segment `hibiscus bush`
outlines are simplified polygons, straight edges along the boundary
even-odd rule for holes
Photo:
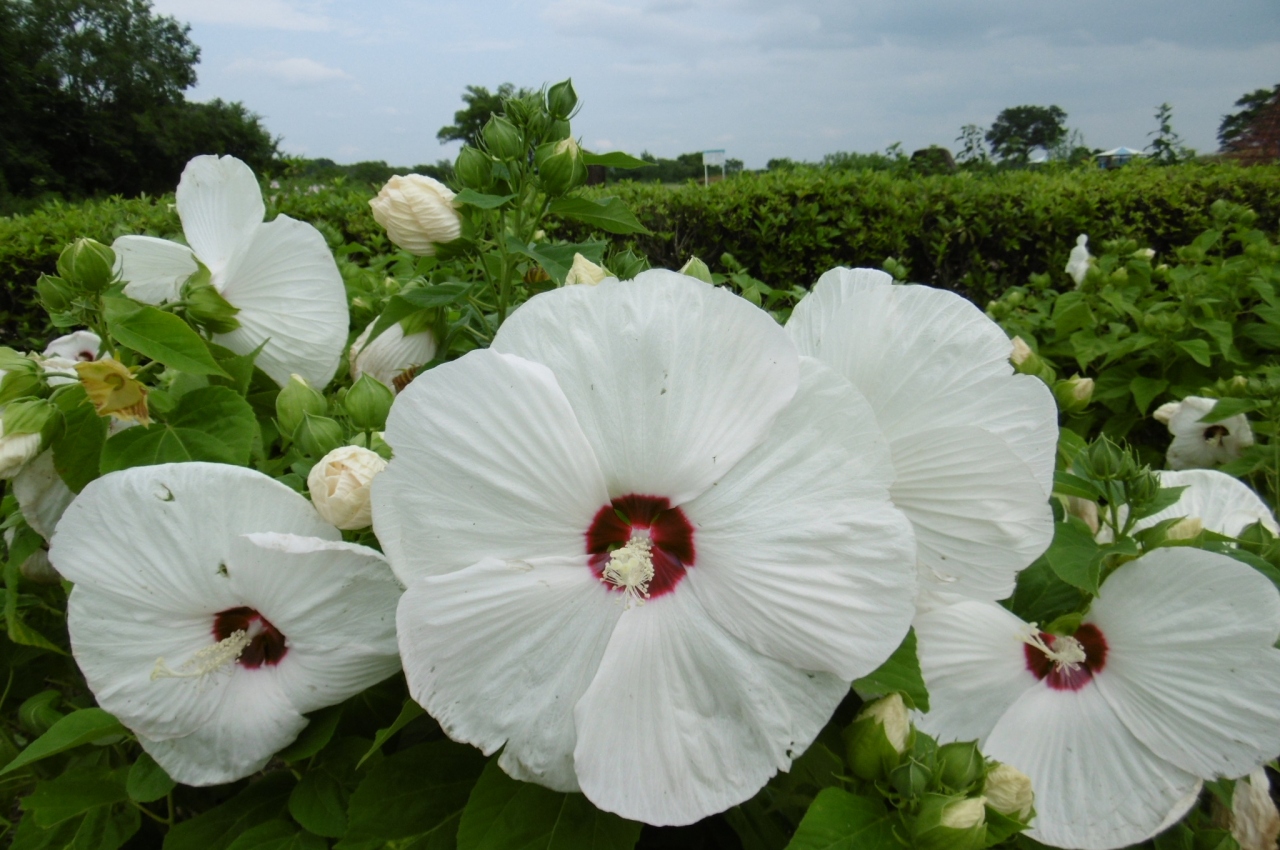
[[[454,164],[455,186],[420,175],[394,176],[368,204],[380,230],[362,243],[283,213],[241,161],[205,155],[189,162],[175,194],[176,225],[69,242],[33,291],[60,335],[38,351],[0,348],[0,425],[7,679],[0,702],[0,771],[6,838],[15,848],[613,848],[728,845],[752,848],[1263,847],[1280,829],[1264,766],[1280,751],[1280,525],[1254,489],[1218,469],[1156,470],[1159,454],[1112,441],[1141,432],[1098,413],[1105,375],[1062,377],[1064,347],[1046,289],[1032,285],[1004,319],[1019,341],[959,294],[900,282],[908,270],[830,269],[812,286],[770,287],[731,257],[667,271],[609,240],[647,232],[622,201],[583,192],[587,164],[632,168],[642,160],[581,150],[570,129],[578,101],[568,80],[506,105]],[[1152,397],[1181,442],[1170,467],[1257,461],[1247,417],[1270,411],[1263,365],[1239,382],[1217,360],[1258,353],[1188,320],[1218,345],[1205,365],[1192,335],[1152,337],[1164,384]],[[1255,282],[1274,248],[1241,210],[1219,210],[1227,251],[1187,253],[1180,271],[1151,268],[1139,292],[1108,296],[1118,263],[1075,256],[1084,309],[1132,317],[1168,285],[1181,299],[1152,313],[1265,318],[1263,287],[1226,303],[1224,275]],[[1108,341],[1120,320],[1062,328]],[[1233,404],[1198,401],[1207,381]]]

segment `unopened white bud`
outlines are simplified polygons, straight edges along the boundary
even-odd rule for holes
[[[1100,527],[1098,506],[1096,502],[1082,497],[1074,496],[1060,496],[1066,513],[1083,521],[1088,525],[1092,533],[1096,535]]]
[[[1032,784],[1029,777],[1011,765],[1000,763],[988,772],[984,788],[986,803],[994,810],[1005,815],[1025,822],[1031,813],[1034,801]]]
[[[1027,343],[1019,336],[1015,336],[1012,340],[1012,351],[1010,358],[1011,362],[1016,366],[1021,365],[1031,357],[1034,353]]]
[[[1232,798],[1231,833],[1240,846],[1241,850],[1275,850],[1280,833],[1280,813],[1271,797],[1269,780],[1264,768],[1259,768],[1248,777],[1237,781]]]
[[[12,478],[31,460],[39,454],[42,448],[42,438],[40,433],[29,433],[5,435],[0,425],[0,479]]]
[[[871,718],[879,721],[891,746],[900,754],[905,750],[910,728],[910,720],[908,712],[900,694],[894,693],[873,702],[864,707],[856,719]]]
[[[321,517],[339,529],[354,530],[369,527],[372,521],[370,493],[372,480],[387,467],[387,461],[374,452],[357,446],[341,446],[325,455],[311,470],[307,482],[313,504]]]
[[[461,219],[453,204],[455,194],[441,182],[423,175],[411,174],[406,176],[394,175],[370,203],[374,219],[387,230],[388,236],[394,244],[415,255],[430,256],[435,254],[437,244],[450,242],[461,236]]]
[[[596,285],[610,276],[608,270],[592,262],[579,253],[575,253],[572,265],[565,279],[565,286],[581,284]]]
[[[941,826],[956,829],[969,829],[982,824],[985,820],[985,807],[987,800],[983,797],[961,799],[948,805],[943,810],[939,822]]]

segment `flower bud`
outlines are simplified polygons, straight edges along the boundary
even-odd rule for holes
[[[1080,413],[1089,405],[1094,388],[1094,380],[1076,375],[1069,379],[1056,382],[1052,388],[1060,409],[1067,413]]]
[[[65,248],[57,260],[57,270],[62,280],[79,290],[96,293],[107,287],[114,278],[115,253],[110,248],[89,238],[80,238]]]
[[[503,116],[493,115],[482,129],[482,138],[489,152],[496,157],[503,160],[517,160],[524,156],[526,152],[525,142],[518,128]]]
[[[1020,336],[1016,336],[1011,339],[1012,347],[1012,351],[1010,355],[1010,361],[1016,368],[1021,366],[1036,355],[1025,341]]]
[[[883,778],[899,764],[903,752],[907,749],[911,730],[907,711],[900,695],[895,693],[865,705],[854,721],[844,732],[847,760],[855,776],[868,781],[875,781]]]
[[[965,793],[982,778],[985,770],[985,761],[975,742],[953,742],[940,746],[937,753],[938,774],[941,783],[947,788],[958,793]]]
[[[213,333],[229,333],[240,328],[240,323],[235,317],[240,311],[226,300],[212,285],[206,275],[185,287],[183,296],[187,304],[187,313],[195,323]]]
[[[306,380],[295,373],[278,394],[276,400],[276,418],[282,434],[291,436],[301,423],[305,414],[317,416],[323,415],[328,409],[328,403],[323,395],[310,386]]]
[[[1087,462],[1089,470],[1094,477],[1103,480],[1113,479],[1119,477],[1126,467],[1126,453],[1116,445],[1104,437],[1094,442],[1087,450]]]
[[[540,184],[548,194],[560,195],[586,183],[587,169],[577,142],[571,137],[559,141],[540,146],[536,159]]]
[[[984,846],[986,837],[985,809],[986,801],[984,797],[968,798],[958,798],[932,794],[925,796],[915,822],[913,832],[913,849],[918,850],[978,850]]]
[[[611,276],[608,270],[588,260],[581,253],[575,253],[572,265],[565,279],[565,286],[582,284],[589,285],[595,285]]]
[[[896,792],[904,797],[911,798],[917,798],[925,792],[933,778],[933,774],[926,765],[914,759],[908,759],[889,772],[889,782]]]
[[[983,791],[988,806],[997,812],[1025,823],[1031,816],[1034,799],[1032,784],[1030,778],[1010,764],[998,763],[987,774]]]
[[[348,530],[362,529],[371,525],[371,485],[373,478],[387,467],[387,461],[374,452],[357,446],[342,446],[327,453],[312,469],[308,476],[307,482],[313,504],[321,517],[339,529]]]
[[[0,426],[0,479],[12,478],[31,460],[39,454],[43,446],[43,442],[40,431],[20,433],[5,433],[3,426]]]
[[[549,124],[545,138],[551,141],[557,141],[571,137],[571,123],[567,120],[554,120]]]
[[[1134,258],[1147,260],[1148,262],[1152,260],[1157,252],[1150,248],[1141,248],[1131,254]]]
[[[553,119],[561,120],[569,118],[578,103],[578,98],[572,84],[571,78],[553,85],[548,89],[546,97],[547,110]]]
[[[293,440],[306,455],[312,457],[322,457],[342,445],[345,436],[342,427],[332,418],[304,413],[301,422],[293,434]]]
[[[1202,533],[1204,529],[1202,520],[1198,517],[1188,516],[1181,519],[1166,529],[1164,538],[1169,541],[1194,539]]]
[[[367,373],[357,380],[346,394],[344,401],[344,406],[353,424],[360,430],[382,430],[385,426],[387,417],[395,397],[394,390]]]
[[[440,181],[421,175],[412,174],[405,176],[394,175],[370,203],[374,219],[386,229],[390,240],[399,247],[417,256],[430,256],[435,254],[437,245],[453,241],[461,235],[461,219],[453,205],[454,193]]]
[[[371,342],[366,342],[376,322],[367,326],[352,344],[350,352],[351,373],[353,380],[358,381],[362,375],[368,374],[399,392],[412,380],[418,368],[430,362],[435,358],[438,347],[434,333],[428,329],[406,334],[402,325],[398,322],[389,327]]]
[[[454,167],[454,173],[463,186],[478,190],[483,190],[489,187],[492,181],[492,161],[488,155],[476,148],[469,146],[464,146],[459,154]]]
[[[57,313],[67,310],[74,295],[73,291],[67,283],[60,278],[48,275],[41,275],[36,284],[37,294],[42,306],[50,313]]]
[[[1232,799],[1230,822],[1230,831],[1242,850],[1274,850],[1277,845],[1277,838],[1280,834],[1280,815],[1270,793],[1270,784],[1265,768],[1258,768],[1249,776],[1236,781]]]
[[[1098,504],[1094,501],[1076,496],[1058,496],[1058,500],[1062,503],[1066,514],[1082,520],[1088,525],[1092,533],[1096,535],[1100,527]]]
[[[110,415],[118,420],[136,422],[145,426],[150,423],[147,401],[148,388],[134,377],[131,370],[118,361],[110,358],[96,361],[75,363],[74,368],[87,395],[100,416]]]
[[[706,283],[714,283],[711,272],[706,263],[695,256],[692,256],[679,271],[679,273],[702,281]]]

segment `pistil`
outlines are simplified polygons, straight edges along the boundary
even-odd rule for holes
[[[624,606],[629,608],[633,605],[642,605],[649,596],[649,586],[655,575],[652,554],[653,545],[648,535],[634,534],[625,545],[611,553],[602,575],[605,580],[624,592]]]
[[[237,630],[226,638],[199,650],[189,659],[176,669],[170,668],[162,657],[158,657],[150,677],[152,681],[164,678],[203,678],[237,661],[246,648],[252,643],[253,638],[247,630]]]

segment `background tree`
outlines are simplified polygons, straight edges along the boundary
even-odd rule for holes
[[[462,97],[465,107],[454,114],[454,124],[443,127],[437,132],[437,138],[442,144],[452,141],[461,141],[472,146],[479,146],[481,132],[490,117],[503,111],[503,100],[509,98],[525,98],[536,94],[536,90],[525,88],[517,89],[512,83],[502,83],[494,93],[482,86],[468,85]]]
[[[983,130],[977,124],[965,124],[960,131],[960,135],[954,140],[962,145],[957,158],[958,163],[968,165],[982,165],[989,162],[989,157],[984,142]]]
[[[1154,137],[1146,149],[1151,152],[1152,161],[1165,165],[1178,163],[1194,156],[1194,152],[1183,145],[1180,136],[1172,129],[1172,106],[1166,102],[1157,107],[1155,117],[1159,128],[1148,135]]]
[[[1026,162],[1032,147],[1051,148],[1068,133],[1064,122],[1068,114],[1056,105],[1045,107],[1031,104],[1003,109],[984,137],[996,155],[1003,161]]]
[[[1280,96],[1280,83],[1272,88],[1261,88],[1244,95],[1236,101],[1234,105],[1243,108],[1238,112],[1223,116],[1217,136],[1222,147],[1226,148],[1241,137],[1251,126],[1274,97]]]

